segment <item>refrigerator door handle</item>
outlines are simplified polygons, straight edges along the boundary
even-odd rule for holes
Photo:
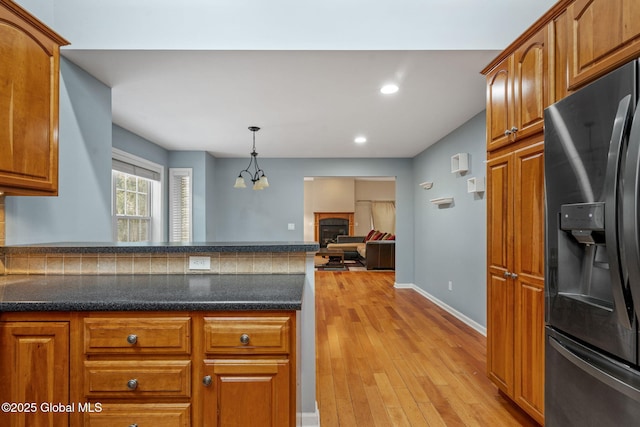
[[[640,108],[636,108],[629,136],[627,153],[624,170],[623,189],[622,223],[624,240],[622,247],[624,251],[625,264],[628,272],[629,280],[629,287],[634,304],[640,309],[640,253],[638,216],[640,207],[638,193],[640,182]]]
[[[631,303],[627,303],[625,296],[625,288],[623,268],[619,246],[619,230],[618,223],[619,213],[618,209],[619,203],[619,182],[621,173],[624,132],[628,127],[628,123],[631,118],[631,95],[626,95],[619,103],[613,128],[609,149],[605,180],[605,224],[606,248],[610,266],[609,272],[611,277],[613,297],[619,324],[631,330],[633,321],[633,308]]]
[[[590,352],[589,359],[593,361],[598,362],[598,366],[588,362],[582,357],[571,349],[570,346],[563,344],[553,337],[548,336],[549,343],[557,352],[574,365],[582,370],[592,377],[607,385],[611,388],[640,403],[640,389],[628,383],[628,381],[618,378],[614,372],[607,372],[603,366],[612,365],[610,361]]]

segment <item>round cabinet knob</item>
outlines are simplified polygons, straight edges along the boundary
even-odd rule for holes
[[[504,272],[504,277],[507,278],[509,278],[511,275],[511,273],[507,271]]]
[[[128,427],[138,427],[138,425],[134,423],[135,424],[132,424]]]
[[[202,381],[203,385],[208,387],[209,386],[212,384],[212,377],[209,375],[205,375],[207,376],[204,376]]]
[[[518,128],[514,126],[510,129],[511,133],[516,133],[518,130]]]
[[[127,388],[131,389],[129,390],[134,390],[138,387],[138,383],[137,379],[132,379],[127,382]]]
[[[504,134],[505,136],[509,136],[512,132],[512,131],[508,129],[506,130],[505,130]]]
[[[137,335],[133,334],[129,334],[131,335],[128,335],[127,340],[128,343],[133,345],[137,343],[137,339],[138,339]]]
[[[518,274],[516,273],[511,273],[511,278],[515,279],[518,278]]]
[[[248,334],[242,334],[240,337],[240,342],[244,345],[245,345],[249,344],[250,338]]]

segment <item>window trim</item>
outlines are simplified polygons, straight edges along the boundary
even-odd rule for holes
[[[129,153],[114,147],[112,149],[112,159],[140,167],[159,174],[159,181],[154,181],[151,191],[153,198],[159,198],[158,203],[151,202],[151,214],[152,218],[158,218],[159,221],[151,221],[151,239],[155,241],[167,241],[167,215],[163,214],[164,210],[163,207],[166,206],[166,180],[165,167],[144,158]],[[117,229],[116,216],[114,215],[115,197],[115,182],[112,172],[111,199],[112,237],[114,242],[117,241]],[[113,165],[111,169],[113,172]]]

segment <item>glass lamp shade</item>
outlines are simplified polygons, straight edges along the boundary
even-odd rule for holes
[[[265,188],[269,187],[269,184],[266,175],[264,175],[260,177],[259,182],[261,182],[262,187]]]
[[[236,179],[234,186],[234,188],[246,188],[246,185],[243,177],[242,176],[238,176]]]
[[[253,190],[263,190],[264,188],[264,187],[260,181],[261,180],[259,180],[255,182],[253,186]]]

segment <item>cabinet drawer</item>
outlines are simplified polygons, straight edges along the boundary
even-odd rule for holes
[[[131,426],[136,425],[140,427],[190,427],[191,423],[190,416],[190,404],[102,404],[100,412],[85,413],[84,418],[84,427],[100,427]]]
[[[290,328],[291,318],[287,316],[275,316],[271,317],[205,317],[205,353],[240,354],[254,353],[259,354],[287,354],[290,350]]]
[[[84,348],[86,354],[111,354],[115,353],[130,354],[158,353],[163,354],[190,354],[190,318],[84,318]]]
[[[128,398],[145,397],[189,397],[191,393],[191,362],[187,360],[165,361],[151,361],[130,360],[126,361],[84,361],[84,392],[86,397],[124,397]]]

